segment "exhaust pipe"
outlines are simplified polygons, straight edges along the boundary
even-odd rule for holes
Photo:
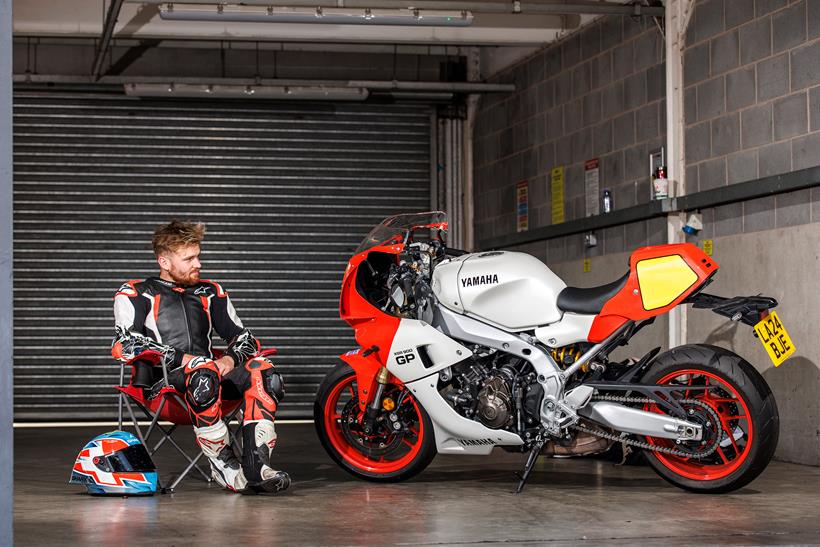
[[[595,422],[618,431],[660,438],[684,441],[696,441],[702,439],[703,434],[702,425],[660,414],[645,411],[606,401],[593,401],[577,411],[579,415],[583,416]]]

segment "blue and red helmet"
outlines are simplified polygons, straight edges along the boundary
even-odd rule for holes
[[[156,467],[146,449],[139,439],[131,433],[123,431],[113,431],[97,436],[86,444],[75,461],[69,483],[86,485],[89,493],[96,494],[140,495],[157,493],[158,479]]]

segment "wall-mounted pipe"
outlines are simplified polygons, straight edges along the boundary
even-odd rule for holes
[[[136,84],[151,84],[168,85],[172,83],[188,85],[218,85],[308,87],[336,87],[363,88],[372,91],[408,91],[454,93],[511,93],[517,89],[514,84],[495,84],[476,82],[426,82],[404,81],[354,80],[281,79],[269,78],[204,78],[174,77],[104,76],[98,79],[88,76],[43,75],[33,74],[15,74],[12,81],[16,84],[66,84],[70,85],[95,84],[111,84],[115,85]]]

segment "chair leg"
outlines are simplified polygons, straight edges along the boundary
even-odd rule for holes
[[[125,395],[120,391],[118,398],[118,429],[122,431],[123,419],[123,402]],[[119,385],[122,386],[124,385],[124,370],[125,364],[121,362],[120,367],[120,372]]]
[[[156,412],[151,415],[146,409],[146,414],[152,417],[151,423],[148,429],[146,434],[146,438],[150,438],[151,435],[157,425],[163,409],[167,401],[167,397],[163,397],[158,408]]]
[[[159,423],[160,417],[169,397],[173,397],[182,408],[186,408],[186,403],[180,396],[174,393],[170,393],[163,397],[156,411],[152,412],[139,402],[134,401],[140,409],[150,421],[144,433],[140,427],[129,398],[121,394],[121,401],[120,405],[124,404],[133,424],[139,439],[148,449],[148,439],[159,430],[163,436],[149,452],[152,456],[168,441],[176,451],[186,459],[189,465],[167,486],[163,487],[161,481],[158,485],[162,493],[172,493],[180,482],[195,469],[206,482],[213,482],[213,478],[200,467],[199,463],[204,454],[200,451],[193,459],[171,436],[178,427],[177,423],[172,425],[168,429]],[[240,406],[223,419],[228,427],[229,435],[235,447],[241,448],[242,440],[238,432],[241,431],[243,416],[242,407]],[[235,419],[238,425],[232,429],[230,424]]]
[[[118,398],[118,430],[123,431],[123,401],[125,397],[123,393],[119,393]]]
[[[135,428],[139,431],[138,436],[149,452],[149,455],[153,455],[156,449],[152,450],[149,448],[148,443],[158,421],[159,413],[153,414],[143,405],[138,402],[134,402],[143,413],[147,419],[151,421],[151,423],[144,434],[142,433],[135,418],[134,417],[133,412],[129,407],[129,412],[131,413]]]
[[[148,449],[148,446],[146,440],[139,426],[138,421],[133,411],[130,401],[126,397],[124,401],[126,408],[130,416],[137,435],[143,445]],[[157,474],[157,485],[158,489],[162,494],[166,491],[159,474]],[[139,405],[143,412],[150,415],[145,408]],[[153,456],[153,451],[148,454]]]
[[[167,430],[166,430],[160,426],[158,428],[162,431],[164,435],[155,446],[150,453],[152,454],[156,452],[173,433],[178,427],[176,424],[174,424]]]
[[[202,455],[202,452],[199,453],[196,458],[191,458],[179,445],[174,439],[169,436],[165,436],[168,440],[184,458],[198,470],[200,474],[204,477],[206,481],[211,482],[212,478],[205,473],[196,463]]]
[[[147,447],[146,440],[139,426],[138,421],[134,413],[130,402],[126,399],[125,401],[128,412],[130,416],[138,438],[140,439],[141,443]]]
[[[182,481],[193,468],[196,468],[205,478],[207,482],[211,482],[214,480],[212,478],[204,474],[197,464],[198,460],[204,456],[201,452],[191,462],[186,468],[173,482],[168,488],[168,491],[173,492],[178,484]]]

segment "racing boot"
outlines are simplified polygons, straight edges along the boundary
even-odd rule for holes
[[[286,472],[273,469],[270,465],[271,452],[275,446],[277,437],[273,421],[265,419],[245,423],[242,430],[243,436],[243,450],[242,467],[247,478],[247,484],[248,490],[258,493],[275,493],[287,489],[290,485],[290,477]]]
[[[203,453],[208,459],[210,463],[214,480],[223,487],[235,492],[244,491],[247,487],[247,482],[240,462],[229,443],[229,433],[225,422],[220,420],[214,425],[194,428],[197,441]]]

